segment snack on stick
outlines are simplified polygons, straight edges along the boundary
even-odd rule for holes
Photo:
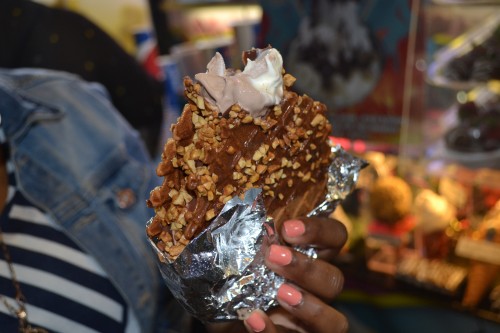
[[[277,50],[269,47],[265,49],[253,49],[243,53],[245,70],[226,69],[221,54],[216,54],[207,67],[207,73],[197,74],[195,83],[189,78],[184,78],[185,94],[188,100],[178,121],[172,127],[172,138],[165,144],[162,159],[157,168],[157,175],[164,178],[163,184],[153,190],[147,203],[156,213],[146,232],[152,241],[172,259],[176,258],[188,243],[202,231],[219,213],[228,200],[250,188],[262,188],[264,201],[268,214],[278,222],[288,217],[304,215],[315,207],[326,193],[327,170],[332,160],[328,136],[331,132],[331,126],[326,117],[326,106],[305,95],[301,96],[290,90],[295,78],[283,72],[281,56]]]

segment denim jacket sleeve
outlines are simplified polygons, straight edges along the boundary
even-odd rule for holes
[[[154,175],[154,168],[138,135],[114,110],[104,90],[98,85],[85,82],[70,74],[41,70],[18,69],[14,70],[0,70],[0,111],[2,126],[7,137],[18,183],[24,194],[40,207],[47,211],[69,236],[95,257],[133,308],[144,332],[152,332],[157,300],[162,284],[145,232],[145,224],[153,212],[144,204],[149,192],[160,179]]]

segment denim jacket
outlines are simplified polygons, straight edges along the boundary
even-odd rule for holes
[[[98,84],[87,83],[72,75],[54,71],[26,69],[0,70],[0,109],[1,123],[8,141],[12,160],[15,166],[17,182],[21,191],[35,204],[48,212],[73,240],[96,258],[133,309],[140,323],[142,332],[152,332],[158,297],[164,292],[159,290],[163,285],[145,233],[145,224],[153,213],[144,203],[150,191],[160,180],[154,173],[154,168],[138,135],[112,107],[104,89]]]

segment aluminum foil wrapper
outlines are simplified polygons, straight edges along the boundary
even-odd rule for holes
[[[281,242],[275,231],[273,220],[267,216],[261,195],[262,190],[254,188],[246,191],[243,201],[238,196],[227,202],[220,214],[216,217],[209,227],[189,243],[182,253],[172,262],[150,241],[153,248],[159,258],[158,265],[164,281],[174,296],[189,313],[203,322],[212,322],[245,318],[252,311],[256,309],[267,310],[277,305],[276,292],[285,279],[265,267],[265,250],[272,244],[277,244]],[[366,165],[364,161],[349,154],[339,146],[331,148],[334,159],[329,169],[328,191],[323,202],[308,215],[328,216],[334,211],[338,203],[346,197],[355,187],[360,170]],[[315,258],[316,252],[313,248],[297,249]]]

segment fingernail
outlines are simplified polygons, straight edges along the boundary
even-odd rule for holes
[[[292,254],[290,250],[286,247],[277,245],[271,245],[268,257],[269,261],[278,265],[284,266],[289,264],[292,260]]]
[[[257,312],[253,312],[245,321],[250,328],[255,332],[260,332],[264,331],[266,325],[264,319]]]
[[[301,292],[291,286],[287,284],[282,284],[278,290],[277,297],[286,303],[291,306],[295,306],[301,303],[302,301],[302,296]]]
[[[303,222],[299,220],[289,220],[284,222],[284,229],[287,236],[292,237],[297,237],[303,235],[305,232],[305,226]]]

